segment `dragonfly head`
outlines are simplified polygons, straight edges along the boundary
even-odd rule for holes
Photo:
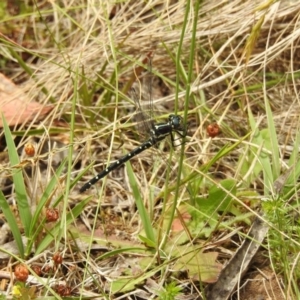
[[[169,116],[169,123],[172,127],[173,130],[178,132],[178,131],[182,132],[181,136],[186,136],[187,128],[186,124],[185,124],[183,119],[182,117],[177,115],[172,114],[170,115]]]

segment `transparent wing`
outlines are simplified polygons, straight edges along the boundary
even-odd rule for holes
[[[150,129],[152,129],[153,123],[154,122],[153,117],[153,109],[152,86],[153,76],[151,70],[152,70],[151,66],[152,56],[148,55],[143,63],[147,62],[148,68],[147,66],[147,71],[143,72],[141,71],[145,68],[139,67],[138,66],[135,70],[136,81],[133,84],[128,93],[131,99],[134,100],[137,111],[135,118],[138,124],[138,129],[142,135],[149,135]]]

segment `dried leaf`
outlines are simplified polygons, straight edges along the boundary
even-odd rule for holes
[[[0,111],[4,116],[9,126],[24,124],[33,120],[37,120],[41,119],[51,111],[55,107],[51,106],[45,106],[38,103],[34,101],[30,101],[20,88],[15,85],[12,81],[0,73]],[[2,118],[0,118],[0,127],[3,127]]]

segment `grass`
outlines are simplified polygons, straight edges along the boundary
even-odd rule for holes
[[[221,270],[249,237],[248,232],[255,218],[261,218],[269,228],[261,248],[235,289],[230,292],[232,299],[262,296],[275,294],[274,299],[299,299],[298,182],[300,167],[298,160],[299,138],[297,42],[299,38],[297,14],[300,4],[269,1],[259,5],[252,1],[239,1],[213,4],[209,1],[189,1],[165,2],[154,0],[143,2],[93,2],[65,0],[61,2],[15,3],[1,6],[0,62],[4,74],[22,88],[23,102],[36,102],[42,106],[51,105],[51,111],[39,119],[22,119],[18,125],[8,125],[3,119],[1,182],[0,205],[12,234],[6,241],[15,241],[14,250],[1,245],[2,271],[11,280],[2,295],[16,299],[50,298],[59,299],[68,297],[101,299],[142,297],[164,299],[174,299],[185,296],[204,297],[209,285],[222,277]],[[134,103],[130,96],[130,87],[144,86],[148,58],[152,56],[154,106],[159,112],[156,120],[162,123],[171,112],[181,115],[188,124],[188,135],[184,144],[173,149],[165,139],[156,148],[145,151],[102,180],[84,194],[79,194],[79,188],[107,165],[138,146],[145,138],[135,134]],[[254,296],[244,283],[251,281],[255,268],[272,274],[271,288],[257,289]],[[11,275],[16,265],[21,263],[28,270],[30,281],[13,281]],[[214,122],[220,126],[221,134],[213,139],[205,128]],[[35,145],[34,157],[25,156],[24,149],[27,143]],[[148,90],[141,89],[141,101],[148,99]],[[256,256],[264,258],[264,262],[256,263]],[[16,106],[19,117],[22,110]]]

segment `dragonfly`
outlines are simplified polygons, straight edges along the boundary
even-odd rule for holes
[[[175,143],[176,138],[175,137],[176,133],[183,141],[187,134],[187,127],[182,117],[176,114],[170,114],[168,118],[165,122],[155,123],[151,118],[147,118],[146,113],[142,111],[142,106],[140,105],[139,98],[141,97],[134,96],[134,100],[139,111],[139,115],[143,117],[144,127],[148,128],[149,135],[148,139],[142,143],[130,152],[125,155],[114,162],[110,164],[93,178],[84,184],[80,189],[80,193],[84,192],[93,186],[93,185],[106,176],[111,172],[125,164],[128,161],[137,155],[150,148],[156,145],[161,141],[168,137],[171,137],[172,146],[176,147]],[[153,97],[149,97],[150,104]],[[137,93],[132,93],[132,95],[137,95]],[[152,108],[152,105],[148,106]]]

